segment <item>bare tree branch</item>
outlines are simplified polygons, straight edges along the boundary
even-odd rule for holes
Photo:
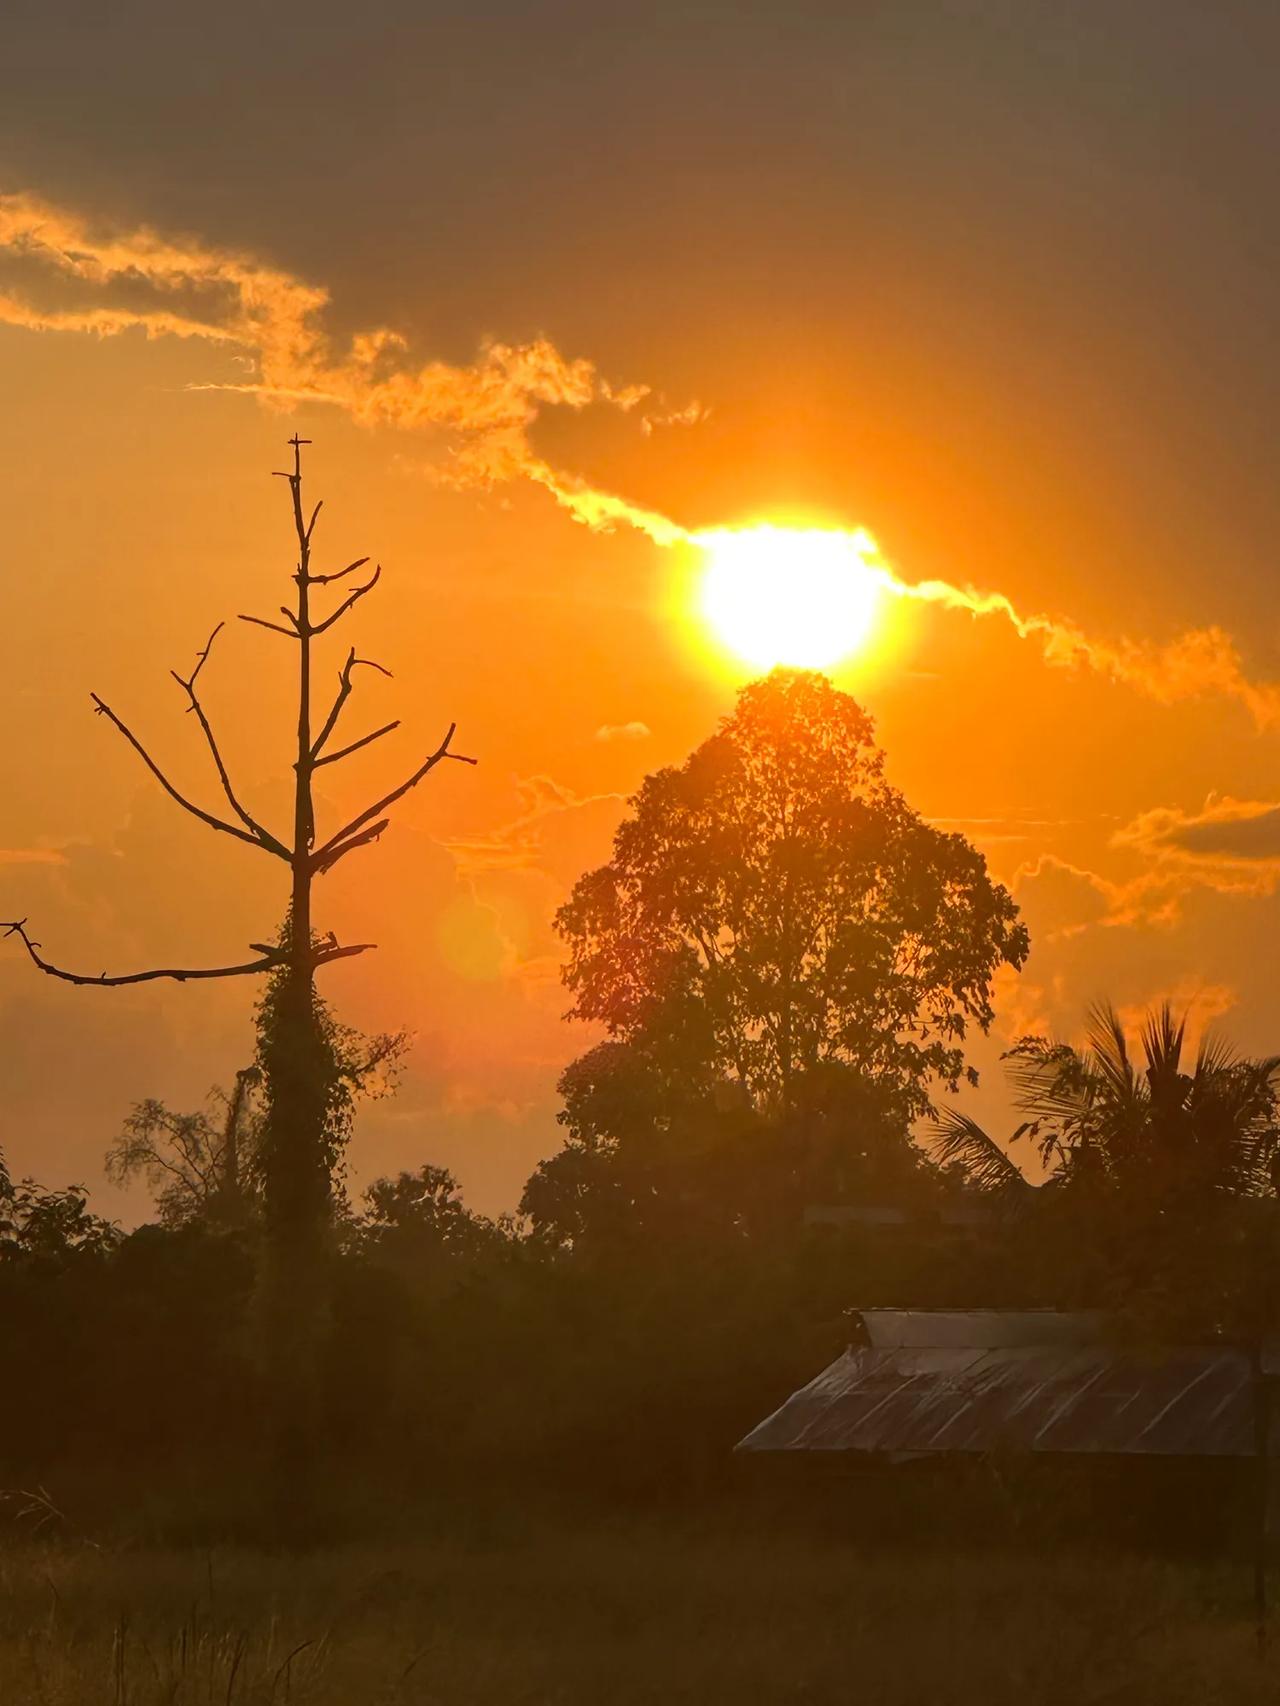
[[[292,639],[300,638],[296,628],[286,628],[278,624],[251,615],[241,614],[237,618],[248,623],[261,626],[275,632],[280,633]]]
[[[335,752],[327,754],[315,760],[315,768],[338,761],[369,744],[400,726],[400,720],[396,719],[344,747]]]
[[[167,979],[183,982],[188,980],[218,978],[259,973],[269,971],[282,963],[282,955],[275,950],[260,959],[232,966],[215,968],[159,968],[136,973],[110,976],[105,973],[95,976],[74,973],[58,967],[44,959],[39,952],[40,944],[29,937],[25,928],[26,920],[0,923],[0,928],[6,936],[16,934],[22,941],[32,962],[43,972],[55,978],[78,985],[96,985],[115,986]]]
[[[39,951],[40,943],[29,936],[24,920],[0,922],[0,930],[5,936],[18,935],[32,961],[46,975],[77,985],[112,986],[132,985],[159,980],[187,981],[216,979],[269,972],[287,963],[288,954],[279,948],[264,944],[249,944],[262,956],[256,960],[231,966],[208,968],[157,968],[129,974],[95,975],[78,974],[59,967],[44,959]],[[373,948],[376,944],[364,943],[341,946],[331,937],[314,952],[312,962],[316,967],[338,960],[355,956]]]
[[[339,944],[335,935],[330,931],[313,953],[313,964],[317,967],[337,960],[356,956],[364,952],[376,949],[376,943],[360,943],[343,946]]]
[[[265,848],[286,860],[290,857],[288,849],[245,810],[236,796],[210,724],[197,695],[195,683],[210,654],[214,640],[225,624],[220,622],[213,631],[205,647],[198,655],[198,661],[190,677],[182,678],[176,670],[170,672],[175,680],[186,692],[190,701],[188,709],[195,713],[204,734],[220,778],[225,795],[234,812]]]
[[[310,632],[312,636],[320,635],[330,628],[364,596],[375,588],[381,576],[381,565],[379,564],[368,581],[356,587],[331,615],[322,622],[311,627]]]
[[[357,657],[353,646],[339,674],[339,690],[329,714],[319,734],[312,743],[311,756],[316,759],[333,731],[344,705],[352,690],[351,673],[355,667],[362,665],[376,669],[386,677],[391,678],[391,672],[374,661]]]
[[[91,694],[97,713],[107,717],[139,755],[147,767],[173,800],[194,816],[208,825],[250,845],[288,859],[289,855],[283,847],[260,838],[258,834],[224,821],[191,802],[174,787],[133,733],[104,701],[95,692]]]
[[[356,560],[340,570],[329,574],[319,575],[308,575],[308,583],[312,585],[321,585],[330,584],[341,579],[362,567],[369,561],[368,555]]]
[[[420,783],[439,763],[447,759],[472,765],[476,765],[476,759],[451,753],[449,747],[456,729],[456,723],[451,723],[439,746],[408,779],[335,833],[324,845],[312,854],[313,868],[325,868],[349,848],[343,845],[348,838],[382,813]]]
[[[382,818],[348,840],[329,850],[322,849],[313,859],[313,872],[318,875],[325,873],[345,855],[361,846],[367,845],[379,839],[382,833],[389,827],[390,818]]]

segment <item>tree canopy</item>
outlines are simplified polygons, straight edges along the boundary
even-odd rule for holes
[[[1274,1196],[1280,1171],[1280,1057],[1250,1058],[1237,1055],[1222,1039],[1206,1035],[1193,1058],[1189,1057],[1186,1020],[1165,1003],[1145,1016],[1134,1052],[1116,1009],[1104,1003],[1090,1012],[1084,1047],[1037,1036],[1024,1037],[1007,1053],[1011,1081],[1025,1120],[1012,1136],[1035,1143],[1048,1187],[1096,1196],[1112,1196],[1165,1213],[1179,1208],[1199,1212],[1213,1197]],[[949,1111],[940,1118],[938,1150],[941,1160],[958,1165],[973,1184],[986,1191],[1016,1191],[1026,1182],[1007,1151],[971,1120]]]
[[[1161,1333],[1250,1336],[1272,1330],[1278,1309],[1276,1195],[1280,1169],[1280,1057],[1240,1057],[1220,1038],[1206,1036],[1192,1056],[1185,1021],[1166,1003],[1145,1015],[1134,1047],[1115,1008],[1101,1004],[1090,1013],[1083,1047],[1032,1035],[1009,1050],[1010,1077],[1024,1120],[1006,1146],[954,1109],[940,1115],[935,1155],[973,1186],[1006,1205],[1032,1261],[1056,1267],[1053,1299],[1105,1304]],[[1033,1187],[1008,1152],[1021,1139],[1036,1146],[1044,1179]]]
[[[983,856],[961,836],[931,826],[886,782],[871,720],[855,700],[816,672],[777,670],[742,690],[736,709],[684,763],[646,777],[617,833],[611,861],[581,878],[556,920],[570,951],[566,972],[575,1017],[603,1024],[609,1035],[739,1084],[754,1106],[784,1111],[796,1105],[801,1078],[825,1063],[841,1063],[875,1084],[905,1119],[927,1111],[932,1081],[952,1087],[969,1076],[963,1046],[971,1025],[985,1031],[992,1018],[992,978],[999,965],[1022,966],[1029,942],[1009,893],[989,878]]]

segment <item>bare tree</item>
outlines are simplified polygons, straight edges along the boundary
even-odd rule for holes
[[[295,575],[296,607],[280,606],[287,625],[244,614],[238,618],[284,636],[298,644],[298,715],[292,843],[275,836],[245,809],[235,791],[196,687],[223,623],[214,628],[189,678],[172,671],[200,725],[228,805],[238,822],[232,822],[190,801],[175,787],[130,728],[97,693],[90,694],[97,714],[107,717],[136,752],[163,789],[177,804],[210,827],[284,861],[291,869],[289,927],[280,943],[250,943],[255,959],[217,967],[162,967],[121,974],[87,974],[70,971],[47,960],[27,929],[28,920],[0,921],[0,931],[21,941],[33,963],[46,975],[80,985],[118,986],[167,979],[179,981],[259,974],[287,968],[294,983],[310,988],[317,967],[370,950],[374,943],[340,945],[331,934],[317,941],[312,933],[312,889],[315,878],[331,869],[349,853],[378,839],[391,820],[384,814],[446,759],[473,765],[477,760],[450,751],[456,725],[451,723],[442,740],[407,779],[316,845],[313,781],[316,770],[345,758],[400,726],[396,719],[334,751],[328,747],[352,691],[354,670],[363,665],[389,677],[390,671],[350,649],[340,670],[338,690],[318,734],[312,735],[312,641],[335,626],[380,581],[381,564],[319,622],[311,616],[311,589],[343,580],[368,564],[366,556],[328,575],[311,573],[311,541],[322,504],[318,502],[306,520],[302,492],[301,448],[311,442],[294,437],[294,471],[275,475],[288,481],[299,554]]]
[[[201,729],[229,811],[222,816],[191,801],[170,781],[131,729],[97,693],[91,695],[95,710],[115,726],[171,799],[208,826],[288,865],[290,873],[288,921],[276,941],[251,943],[252,960],[209,968],[161,967],[114,975],[72,972],[46,959],[25,918],[0,924],[0,932],[19,938],[34,965],[46,975],[76,984],[105,986],[270,974],[264,1004],[267,1137],[263,1182],[268,1261],[266,1279],[268,1339],[296,1429],[306,1431],[299,1395],[314,1361],[314,1339],[320,1314],[304,1300],[322,1294],[317,1265],[329,1217],[332,1163],[326,1132],[334,1075],[327,1013],[315,990],[317,968],[365,952],[373,943],[340,944],[332,934],[317,936],[313,926],[313,884],[348,855],[376,841],[388,826],[390,809],[445,761],[476,762],[451,751],[455,724],[404,781],[322,839],[317,838],[313,787],[315,772],[364,748],[399,726],[395,720],[340,746],[332,745],[360,667],[391,673],[351,647],[339,671],[336,694],[317,731],[313,728],[313,642],[336,626],[379,583],[380,564],[361,582],[350,581],[370,560],[363,557],[332,573],[312,572],[312,541],[321,503],[307,514],[303,499],[302,448],[309,442],[294,435],[292,471],[277,474],[288,482],[298,552],[294,604],[280,606],[281,622],[244,614],[238,618],[282,636],[297,647],[297,723],[292,838],[277,836],[245,808],[233,784],[199,695],[199,682],[222,624],[215,628],[188,677],[171,671]],[[312,596],[342,581],[351,588],[326,616],[315,615]]]
[[[123,1187],[140,1177],[150,1190],[163,1224],[178,1227],[197,1220],[228,1227],[240,1226],[246,1220],[246,1142],[254,1142],[260,1122],[252,1101],[262,1073],[256,1065],[238,1070],[231,1092],[213,1087],[206,1108],[187,1113],[176,1112],[154,1097],[136,1103],[123,1122],[122,1131],[107,1153],[105,1170],[110,1181]]]

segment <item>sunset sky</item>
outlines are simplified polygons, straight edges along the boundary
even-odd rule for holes
[[[1029,1027],[1077,1035],[1087,1003],[1105,994],[1126,1010],[1171,995],[1254,1051],[1280,1049],[1280,629],[1277,619],[1280,208],[1273,197],[1280,14],[1267,3],[846,0],[844,4],[370,5],[60,8],[17,1],[0,29],[0,454],[4,595],[0,647],[0,917],[25,917],[51,957],[85,971],[233,960],[280,919],[282,868],[198,827],[164,799],[88,699],[106,696],[188,789],[214,804],[217,789],[174,681],[221,618],[278,607],[292,566],[283,441],[306,436],[321,568],[369,553],[385,570],[350,634],[396,678],[362,680],[352,734],[400,716],[397,734],[326,778],[334,822],[399,779],[456,718],[456,747],[481,761],[430,777],[379,846],[346,861],[321,892],[319,921],[380,951],[321,974],[342,1017],[367,1029],[408,1025],[417,1041],[400,1095],[365,1111],[350,1161],[354,1180],[428,1160],[450,1165],[479,1209],[512,1207],[532,1163],[557,1145],[555,1076],[590,1036],[565,1024],[550,915],[580,871],[604,859],[626,795],[709,734],[761,657],[707,626],[702,578],[752,525],[756,572],[802,591],[819,529],[818,582],[843,561],[864,588],[863,639],[829,671],[874,714],[892,778],[922,813],[973,838],[1025,910],[1033,953],[999,991],[997,1032],[973,1053],[985,1081],[964,1105],[1002,1129],[999,1049]],[[250,984],[107,991],[53,985],[9,942],[0,961],[0,1143],[14,1171],[88,1183],[111,1213],[143,1211],[101,1183],[101,1154],[137,1098],[190,1107],[249,1058]],[[268,819],[283,822],[288,790],[289,658],[273,635],[231,623],[204,679],[233,769]]]

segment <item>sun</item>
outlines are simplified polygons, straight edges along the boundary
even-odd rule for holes
[[[751,666],[766,669],[779,665],[822,669],[864,648],[872,634],[882,593],[875,543],[865,531],[845,531],[758,524],[745,527],[709,529],[690,536],[706,558],[697,596],[701,615],[719,641]]]

